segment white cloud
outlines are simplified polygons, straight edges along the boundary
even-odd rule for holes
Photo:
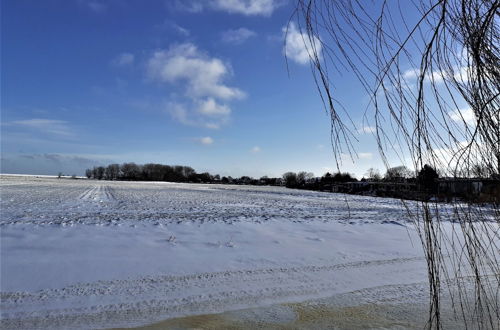
[[[282,5],[283,1],[271,0],[212,0],[210,3],[212,8],[230,13],[234,13],[246,15],[255,15],[270,16],[276,8]]]
[[[376,127],[370,126],[364,126],[356,131],[358,131],[358,133],[363,134],[375,133],[376,131]]]
[[[361,159],[371,159],[373,158],[373,154],[369,152],[364,152],[366,153],[358,153],[358,157]]]
[[[210,57],[201,51],[192,43],[186,43],[173,46],[168,50],[156,51],[149,60],[147,64],[147,73],[151,79],[161,82],[180,85],[184,92],[185,100],[181,102],[172,102],[167,107],[170,114],[180,122],[188,125],[201,126],[212,128],[218,128],[228,121],[231,110],[227,102],[243,98],[247,95],[240,89],[226,85],[224,80],[232,74],[230,65],[217,58]],[[211,119],[208,120],[199,116],[207,116]]]
[[[213,98],[209,98],[207,99],[199,102],[199,105],[198,110],[201,114],[210,115],[228,115],[231,113],[231,109],[226,105],[222,105],[217,103]]]
[[[464,173],[460,173],[460,171],[467,167],[462,163],[469,159],[472,163],[480,160],[474,156],[479,155],[485,155],[487,148],[482,142],[462,140],[458,142],[452,143],[446,146],[437,147],[427,151],[427,157],[431,159],[437,159],[438,161],[437,167],[446,172],[443,176],[452,175],[464,175]],[[461,154],[464,157],[456,157]],[[459,171],[458,173],[454,171]]]
[[[5,123],[5,125],[12,126],[17,126],[34,129],[39,131],[43,133],[46,133],[63,136],[72,136],[73,132],[66,121],[60,120],[45,119],[33,118],[35,119],[22,120],[14,121]]]
[[[129,53],[123,53],[119,55],[114,59],[112,60],[112,64],[116,66],[126,66],[131,65],[134,63],[135,57],[133,54]]]
[[[213,138],[212,138],[208,136],[207,137],[203,137],[198,139],[199,142],[204,145],[210,145],[214,143],[214,142]]]
[[[472,109],[470,108],[464,108],[466,109],[461,109],[453,111],[452,111],[448,113],[451,119],[456,122],[464,122],[469,125],[472,125],[476,123],[476,118],[474,113]]]
[[[322,47],[319,39],[315,37],[311,40],[306,33],[301,33],[293,22],[291,22],[288,27],[288,30],[285,26],[282,30],[283,34],[285,38],[285,43],[284,52],[286,56],[297,63],[302,64],[307,64],[310,59],[310,55],[313,55],[314,51],[318,54],[321,54]]]
[[[240,14],[248,16],[264,16],[269,17],[278,8],[282,6],[286,3],[286,0],[202,0],[177,0],[171,3],[175,9],[192,13],[200,13],[206,9],[210,9],[218,11],[222,11],[231,14]]]
[[[249,150],[253,153],[257,153],[261,151],[261,148],[259,146],[255,146]]]
[[[200,109],[195,107],[194,109],[189,107],[184,104],[175,102],[169,102],[166,106],[166,112],[170,114],[172,118],[181,123],[185,125],[203,127],[211,129],[219,129],[223,125],[227,123],[229,119],[227,115],[217,115],[215,114],[211,115],[209,119],[206,118],[205,114],[200,114]]]
[[[453,77],[459,82],[464,83],[468,82],[470,80],[471,76],[475,77],[475,73],[470,67],[464,66],[462,67],[461,67],[453,73]]]
[[[426,72],[425,79],[432,82],[436,83],[440,83],[444,81],[444,78],[448,76],[446,72],[444,71],[434,71],[430,72]],[[421,73],[419,69],[409,69],[405,71],[404,71],[402,75],[405,79],[411,80],[416,79],[420,77]]]
[[[447,73],[443,71],[432,71],[434,72],[427,73],[426,78],[430,81],[436,83],[442,83],[447,75]]]
[[[243,27],[242,28],[231,30],[224,31],[222,34],[222,41],[229,43],[236,44],[240,44],[244,42],[248,39],[257,35],[256,32],[253,31]]]
[[[218,58],[211,58],[200,52],[194,44],[189,43],[185,43],[171,47],[168,51],[159,51],[155,52],[148,62],[147,68],[150,78],[161,81],[171,83],[181,81],[187,83],[187,96],[194,98],[205,97],[214,97],[226,100],[245,98],[245,93],[237,88],[227,86],[222,81],[230,75],[230,67]]]
[[[409,69],[405,71],[404,71],[402,76],[406,79],[414,79],[418,77],[420,71],[417,69]]]
[[[450,79],[452,78],[460,82],[464,83],[470,80],[470,76],[472,73],[466,65],[461,67],[457,67],[448,72],[443,70],[441,71],[438,70],[430,72],[427,72],[425,76],[425,80],[436,83],[442,83],[446,79]],[[414,80],[421,76],[420,69],[409,69],[403,72],[402,77],[409,80]]]

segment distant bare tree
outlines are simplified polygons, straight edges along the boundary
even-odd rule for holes
[[[285,172],[282,177],[285,182],[286,187],[296,187],[298,182],[297,178],[297,174],[294,172]]]
[[[414,174],[405,166],[395,166],[397,167],[392,167],[387,169],[384,179],[389,180],[387,181],[392,181],[411,178],[410,177]]]
[[[124,179],[129,180],[137,180],[141,174],[141,167],[134,163],[125,163],[120,166],[120,170]]]
[[[303,186],[305,184],[306,180],[307,172],[303,171],[299,172],[298,172],[296,176],[297,185],[299,186]]]
[[[102,166],[98,166],[100,167],[95,168],[94,174],[95,172],[95,178],[99,180],[105,179],[104,178],[105,172],[105,168]]]
[[[373,168],[369,168],[367,172],[365,174],[369,180],[374,181],[380,181],[382,177],[378,169]]]
[[[415,170],[422,170],[427,163],[447,175],[456,176],[469,173],[475,165],[487,169],[492,177],[500,177],[500,41],[499,12],[500,0],[427,0],[397,1],[322,0],[296,0],[297,5],[292,17],[301,33],[310,58],[310,63],[324,107],[330,113],[333,152],[339,161],[345,153],[354,155],[358,129],[337,99],[333,87],[335,73],[347,70],[354,74],[370,97],[370,102],[365,116],[373,121],[376,128],[375,136],[383,160],[389,168],[388,151],[403,160],[409,157]],[[421,202],[416,210],[410,213],[420,233],[428,267],[430,298],[429,327],[441,328],[440,303],[442,283],[455,283],[459,291],[457,302],[466,327],[500,328],[500,316],[498,276],[500,269],[498,255],[500,212],[497,204],[493,204],[493,218],[473,203],[464,208],[460,202],[454,205],[454,220],[457,224],[451,238],[442,229],[437,205]],[[473,277],[475,298],[473,304],[467,301],[463,279]],[[476,323],[465,315],[471,312]],[[449,273],[449,265],[454,271]]]
[[[105,170],[105,178],[108,180],[114,180],[118,179],[120,172],[120,168],[119,164],[111,164],[107,166]]]

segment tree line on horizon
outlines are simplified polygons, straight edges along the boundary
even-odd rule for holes
[[[202,183],[226,183],[256,185],[285,185],[291,188],[303,188],[309,184],[319,182],[326,183],[358,181],[354,176],[348,173],[327,173],[320,178],[314,177],[313,173],[304,171],[298,172],[286,172],[280,177],[273,177],[263,176],[258,179],[248,176],[243,176],[236,178],[228,176],[213,175],[207,172],[197,173],[191,166],[173,165],[169,165],[150,163],[142,165],[131,162],[120,164],[112,164],[105,166],[96,166],[85,171],[86,177],[90,179],[103,180],[144,181],[158,181],[179,182]]]
[[[325,186],[350,182],[408,182],[413,183],[427,181],[427,185],[431,185],[439,176],[436,170],[427,164],[417,174],[404,166],[398,166],[389,168],[383,177],[377,169],[370,168],[362,179],[358,180],[354,175],[346,172],[326,173],[321,177],[315,177],[313,173],[304,171],[296,172],[286,172],[280,177],[273,177],[263,176],[258,179],[248,176],[242,176],[238,178],[227,176],[213,175],[207,172],[198,173],[190,166],[149,163],[142,165],[131,162],[120,164],[112,164],[105,166],[97,166],[85,171],[86,177],[90,179],[103,180],[144,181],[156,181],[202,183],[212,183],[258,185],[283,185],[289,188],[320,190]]]
[[[124,163],[122,164],[111,164],[107,166],[98,166],[86,170],[85,174],[89,179],[104,180],[137,181],[158,181],[188,183],[227,184],[265,186],[285,186],[289,188],[318,191],[323,191],[418,200],[428,199],[434,197],[444,200],[455,197],[470,199],[476,198],[477,193],[482,193],[487,200],[498,199],[499,195],[489,188],[482,192],[477,190],[475,195],[470,193],[478,188],[473,187],[470,178],[487,179],[494,183],[500,181],[498,177],[493,176],[479,168],[465,176],[458,178],[447,183],[446,176],[440,175],[439,171],[427,164],[417,171],[411,170],[405,166],[399,166],[388,168],[383,176],[378,169],[370,168],[360,180],[350,173],[344,172],[325,173],[322,177],[315,177],[313,173],[304,171],[296,172],[286,172],[280,177],[273,177],[263,176],[257,179],[249,176],[243,176],[236,178],[228,176],[213,175],[207,172],[197,173],[191,166],[157,164],[151,163],[140,165],[133,163]],[[439,180],[440,176],[445,180],[442,186]]]

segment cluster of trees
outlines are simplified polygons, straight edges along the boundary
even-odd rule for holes
[[[380,182],[385,183],[413,183],[418,184],[419,189],[429,192],[434,192],[437,188],[437,179],[440,177],[436,170],[429,165],[425,165],[420,171],[416,172],[412,171],[405,166],[398,166],[387,169],[386,173],[382,176],[377,169],[371,168],[366,172],[365,176],[360,181]],[[286,187],[291,188],[314,190],[324,190],[333,185],[337,185],[349,182],[356,182],[358,181],[352,174],[339,172],[333,174],[328,172],[320,178],[315,178],[313,173],[303,172],[286,172],[283,176],[283,181]]]
[[[87,169],[85,175],[89,178],[100,180],[118,180],[141,181],[159,181],[182,182],[210,182],[215,178],[208,173],[202,173],[198,174],[194,169],[188,166],[183,166],[177,165],[173,166],[167,165],[150,163],[144,165],[140,165],[133,163],[124,163],[122,164],[111,164],[105,167],[103,166],[94,167],[93,169]]]
[[[338,172],[333,174],[328,172],[319,178],[310,172],[285,172],[281,178],[270,178],[266,176],[256,179],[249,176],[234,178],[227,176],[213,175],[207,172],[197,173],[192,167],[177,165],[167,165],[152,163],[141,165],[133,163],[111,164],[107,166],[99,166],[86,170],[86,178],[101,180],[155,181],[206,183],[240,184],[253,185],[284,185],[290,188],[317,190],[322,190],[325,186],[358,181],[352,174]],[[404,166],[400,166],[389,168],[383,177],[377,169],[370,168],[360,181],[385,182],[409,182],[421,184],[429,189],[435,186],[438,173],[430,165],[426,165],[416,174]]]
[[[202,183],[244,184],[249,185],[281,185],[283,179],[279,178],[269,178],[266,176],[256,179],[249,176],[243,176],[238,178],[234,178],[230,176],[225,176],[221,177],[219,174],[213,175],[207,172],[197,173],[192,167],[177,165],[167,165],[152,163],[141,165],[133,163],[124,163],[122,164],[111,164],[107,166],[97,166],[91,169],[87,169],[85,173],[87,178],[101,180],[115,180],[138,181],[158,181],[179,182]]]
[[[365,174],[365,178],[360,181],[384,182],[406,182],[410,181],[410,182],[415,180],[415,172],[412,171],[405,166],[398,166],[394,167],[388,168],[385,174],[381,175],[379,170],[371,167]]]
[[[362,178],[362,181],[367,180],[374,182],[403,183],[402,182],[419,184],[418,185],[419,190],[430,192],[435,192],[437,189],[437,180],[439,176],[438,172],[431,166],[426,163],[421,170],[416,172],[409,169],[405,166],[399,166],[388,168],[384,176],[382,176],[378,170],[371,168],[366,172],[367,179]]]
[[[286,187],[293,188],[301,188],[312,181],[314,178],[314,174],[309,172],[305,172],[303,171],[298,173],[292,172],[287,172],[282,175],[283,179],[286,186]]]
[[[304,171],[296,173],[294,172],[286,172],[281,178],[264,176],[258,179],[248,176],[242,176],[238,178],[234,178],[230,176],[213,175],[207,172],[201,173],[197,173],[192,167],[176,165],[176,166],[151,163],[141,165],[134,163],[125,163],[121,164],[112,164],[105,166],[98,166],[85,170],[86,177],[90,179],[103,180],[149,181],[187,182],[194,183],[211,183],[278,186],[282,185],[291,188],[318,190],[326,184],[340,183],[345,182],[358,181],[348,173],[327,173],[321,178],[314,177],[313,173]]]
[[[422,181],[424,177],[426,178],[424,181],[428,178],[432,177],[432,181],[440,177],[438,173],[432,166],[426,164],[420,171],[416,172],[411,170],[405,166],[399,166],[388,168],[386,172],[383,177],[377,169],[371,168],[365,173],[366,179],[362,179],[362,181],[366,180],[370,181],[393,182],[417,182]]]
[[[283,181],[286,187],[291,188],[295,188],[313,190],[321,190],[325,185],[329,185],[337,183],[342,183],[356,181],[358,180],[349,173],[340,173],[340,172],[332,174],[328,172],[320,178],[315,178],[313,173],[307,172],[302,171],[297,173],[293,172],[286,172],[283,176]]]

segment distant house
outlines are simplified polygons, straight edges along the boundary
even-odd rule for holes
[[[406,192],[414,192],[416,189],[416,184],[408,182],[391,182],[369,181],[358,181],[360,182],[355,182],[337,183],[328,185],[324,185],[322,190],[340,193],[360,194],[377,195],[385,195],[390,196],[394,195],[398,196]]]
[[[483,195],[490,196],[496,199],[500,199],[500,180],[480,178],[442,178],[437,180],[438,186],[438,194],[466,197],[477,197]]]

